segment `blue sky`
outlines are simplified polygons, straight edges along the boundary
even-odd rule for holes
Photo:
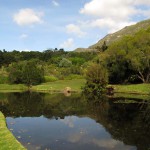
[[[76,48],[81,47],[85,48],[95,43],[107,34],[112,33],[124,27],[135,23],[142,20],[149,19],[150,13],[150,0],[86,0],[0,0],[0,34],[1,32],[0,41],[0,50],[5,49],[8,51],[14,50],[25,51],[29,51],[33,50],[38,51],[42,51],[51,48],[63,48],[70,51]]]

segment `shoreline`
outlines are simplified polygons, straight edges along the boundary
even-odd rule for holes
[[[114,94],[125,94],[140,95],[148,95],[146,96],[150,95],[150,93],[136,92],[137,91],[131,92],[132,91],[127,92],[119,91],[114,91],[113,95]],[[46,90],[48,89],[44,90],[32,90],[32,89],[29,91],[33,92],[48,93],[64,93],[63,90]],[[28,92],[28,90],[0,90],[0,93],[6,93],[21,92]],[[80,93],[83,91],[80,90],[76,91],[78,90],[74,91],[76,90],[73,90],[69,92],[72,93]]]
[[[0,137],[4,137],[2,138],[0,138],[0,149],[3,150],[15,149],[13,150],[17,149],[16,150],[18,149],[19,150],[26,150],[23,146],[13,135],[9,130],[7,127],[6,123],[6,119],[1,111],[0,112]]]

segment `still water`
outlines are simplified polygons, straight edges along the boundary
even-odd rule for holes
[[[2,111],[6,118],[8,128],[21,143],[29,150],[150,150],[150,100],[141,99],[133,98],[116,98],[107,99],[103,98],[100,102],[85,97],[78,94],[74,94],[69,97],[62,94],[26,93],[0,93],[0,111]]]

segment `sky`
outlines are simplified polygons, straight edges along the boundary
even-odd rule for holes
[[[143,20],[149,19],[150,15],[150,0],[0,0],[0,50],[6,49],[8,51],[16,50],[21,51],[45,51],[43,50],[58,48],[58,49],[63,48],[67,51],[71,51],[79,47],[86,48],[95,43],[102,38],[108,34],[115,32],[125,27]]]

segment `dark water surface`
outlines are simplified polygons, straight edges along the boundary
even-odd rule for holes
[[[32,150],[44,150],[48,149],[53,150],[150,150],[150,104],[148,100],[136,99],[127,99],[123,98],[102,100],[101,102],[97,102],[92,99],[88,100],[84,97],[77,94],[74,94],[69,97],[67,97],[62,94],[54,94],[32,93],[0,93],[0,111],[2,111],[6,118],[8,128],[14,135],[27,149]]]

